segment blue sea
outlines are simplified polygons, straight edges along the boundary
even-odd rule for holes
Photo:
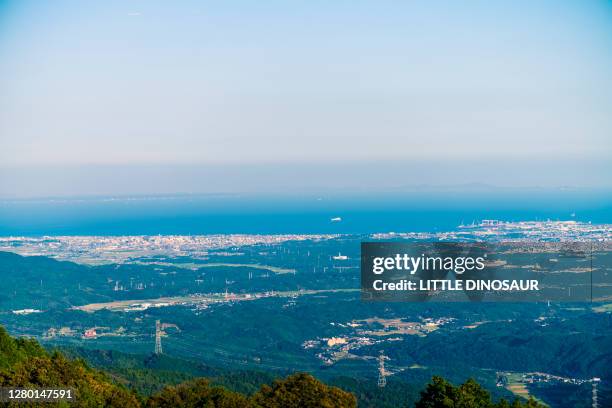
[[[358,233],[419,231],[424,232],[455,230],[459,224],[467,224],[484,219],[496,219],[508,221],[531,220],[573,220],[596,223],[612,223],[612,193],[598,191],[533,191],[370,193],[349,194],[237,195],[188,195],[117,197],[89,197],[0,200],[0,236],[17,235],[33,236],[44,235],[101,235],[241,233],[262,234],[289,233]],[[343,221],[331,222],[335,217],[340,217]]]

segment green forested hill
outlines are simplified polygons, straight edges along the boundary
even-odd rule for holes
[[[69,262],[63,262],[40,256],[23,257],[12,253],[0,251],[0,278],[3,278],[3,290],[0,296],[0,306],[4,309],[38,308],[43,310],[57,308],[64,308],[85,303],[106,301],[110,298],[91,288],[98,288],[105,278],[99,269],[94,268]]]
[[[138,398],[124,387],[115,384],[104,374],[90,368],[83,362],[79,360],[73,361],[69,360],[60,353],[48,354],[35,340],[19,339],[14,339],[8,335],[4,328],[0,327],[0,387],[21,387],[25,388],[56,387],[60,386],[75,389],[76,402],[70,405],[74,407],[91,407],[98,406],[121,407],[136,407],[140,405]]]
[[[225,285],[227,279],[240,281],[249,271],[235,268],[196,271],[173,266],[119,265],[88,266],[36,256],[26,257],[0,251],[0,277],[4,284],[0,297],[1,322],[15,335],[39,337],[46,347],[61,347],[60,352],[70,360],[84,359],[90,366],[104,373],[112,383],[121,385],[145,399],[169,386],[204,377],[213,385],[249,396],[257,392],[261,386],[297,371],[307,371],[324,381],[354,394],[360,405],[381,408],[412,406],[419,397],[419,391],[433,375],[441,375],[457,384],[472,376],[496,398],[513,398],[507,388],[495,387],[496,371],[541,372],[583,380],[595,377],[605,377],[612,360],[611,318],[609,313],[594,312],[590,305],[502,304],[461,304],[427,303],[423,304],[360,302],[358,293],[329,293],[322,296],[302,296],[294,299],[265,297],[253,302],[226,302],[198,310],[191,305],[153,308],[141,311],[117,312],[102,310],[92,313],[70,309],[74,305],[118,299],[138,299],[190,293],[186,288],[199,288],[203,293],[221,289],[217,285]],[[322,364],[318,352],[333,351],[322,339],[334,337],[356,338],[361,333],[380,329],[376,325],[362,322],[381,316],[402,321],[420,321],[423,317],[454,320],[425,336],[403,335],[401,341],[390,341],[391,336],[372,337],[375,344],[351,348],[350,352],[360,358],[341,359],[330,366]],[[532,394],[554,406],[575,407],[589,399],[590,391],[587,386],[568,385],[566,390],[561,390],[562,384],[545,383],[529,387]],[[272,275],[264,280],[271,289],[294,283],[326,286],[344,272],[339,270],[333,274]],[[390,367],[396,370],[383,391],[376,386],[376,367],[369,358],[382,350],[390,359]],[[172,332],[164,341],[165,356],[152,356],[156,319],[177,324],[182,332]],[[21,351],[5,352],[0,369],[13,368],[27,348],[30,358],[43,351],[35,343],[19,340]],[[132,276],[135,282],[158,282],[144,290],[113,290],[117,280],[129,287]],[[83,333],[89,328],[98,328],[101,335],[95,339],[82,339]],[[608,402],[610,394],[608,382],[601,382],[600,399]],[[205,274],[206,284],[194,286],[194,277]],[[315,349],[306,349],[302,344],[311,340],[319,343]],[[41,309],[41,313],[14,313],[28,308]],[[347,322],[364,325],[356,329],[347,328]],[[62,329],[68,330],[68,335],[55,335]],[[165,278],[167,286],[160,284]]]
[[[270,385],[264,384],[255,392],[246,394],[228,390],[224,387],[211,385],[209,379],[197,378],[172,386],[167,386],[149,397],[142,396],[117,383],[117,378],[91,368],[82,360],[68,358],[59,352],[48,353],[34,340],[13,338],[0,326],[0,386],[32,388],[49,387],[68,387],[75,390],[76,401],[71,403],[32,403],[27,406],[117,407],[186,408],[204,407],[217,408],[282,408],[286,407],[303,408],[349,408],[358,406],[355,395],[340,388],[326,385],[308,374],[300,373],[275,381]],[[533,400],[525,404],[515,400],[511,406],[506,401],[492,402],[490,394],[474,381],[470,380],[457,387],[436,376],[421,394],[421,398],[416,404],[417,408],[440,407],[471,408],[538,407]],[[125,371],[138,370],[138,365],[120,354],[117,360]],[[247,378],[251,373],[243,372],[233,380],[249,382]],[[360,405],[375,406],[375,401],[366,400],[362,396]],[[218,378],[233,378],[210,369],[210,374],[216,374]],[[150,364],[164,366],[165,361],[151,361]],[[113,358],[103,353],[96,358]],[[192,367],[195,371],[207,369]],[[359,387],[351,387],[359,393]],[[258,377],[252,384],[263,379]],[[397,389],[398,394],[404,390]]]
[[[175,408],[204,407],[276,407],[356,407],[356,400],[353,395],[338,388],[325,385],[308,374],[297,374],[275,382],[272,386],[263,386],[250,397],[219,386],[211,386],[208,380],[200,378],[175,386],[166,387],[147,399],[127,389],[102,372],[91,368],[82,360],[70,360],[59,352],[48,353],[35,340],[25,339],[14,339],[0,326],[0,386],[7,387],[40,388],[45,387],[62,387],[75,389],[76,402],[51,404],[47,403],[30,404],[30,406],[115,407],[127,408],[134,407],[170,407]]]
[[[511,404],[503,399],[496,403],[492,401],[489,393],[471,378],[459,386],[455,386],[444,379],[440,377],[433,377],[431,383],[427,385],[426,389],[421,392],[421,397],[416,404],[416,408],[524,408],[542,408],[543,406],[532,399],[524,403],[516,399]]]
[[[73,359],[84,359],[94,367],[107,373],[116,381],[145,396],[151,395],[161,390],[167,385],[175,385],[199,377],[206,377],[213,385],[219,385],[237,392],[249,395],[255,393],[262,384],[270,383],[281,374],[254,370],[232,370],[215,367],[196,361],[184,359],[163,354],[140,355],[125,353],[114,350],[97,350],[71,347],[58,349],[65,355]],[[289,373],[281,373],[285,375]]]

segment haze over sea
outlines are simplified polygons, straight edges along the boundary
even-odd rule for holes
[[[378,193],[303,195],[187,195],[24,199],[7,199],[0,201],[0,235],[123,235],[243,233],[258,234],[293,233],[297,234],[320,233],[357,233],[454,230],[459,224],[467,224],[484,219],[496,219],[509,221],[530,220],[572,220],[596,223],[612,223],[612,193],[605,191],[524,191],[502,190],[497,192],[440,192]],[[342,218],[341,222],[331,222],[336,217]]]

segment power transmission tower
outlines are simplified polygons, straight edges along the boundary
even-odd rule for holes
[[[165,329],[170,328],[174,328],[178,331],[181,331],[177,325],[169,323],[161,323],[160,320],[156,320],[155,343],[155,354],[159,355],[163,353],[161,338],[166,335]]]
[[[597,384],[600,382],[600,378],[596,377],[595,377],[591,379],[592,385],[592,407],[594,408],[598,408],[598,407]]]
[[[383,389],[386,385],[386,376],[387,374],[385,368],[385,359],[389,358],[385,356],[383,351],[381,349],[378,359],[379,364],[378,369],[379,374],[378,375],[378,387]]]
[[[162,333],[160,320],[156,320],[155,344],[155,354],[159,355],[162,354],[161,333]]]

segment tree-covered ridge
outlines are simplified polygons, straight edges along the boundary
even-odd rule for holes
[[[258,393],[253,396],[252,401],[254,407],[271,408],[292,407],[315,408],[347,408],[356,407],[356,398],[351,394],[336,387],[330,387],[320,382],[310,375],[301,373],[290,376],[284,380],[277,381],[271,386],[263,385]]]
[[[167,387],[147,400],[146,407],[151,408],[172,408],[177,407],[188,408],[205,407],[228,408],[355,408],[357,404],[356,398],[351,394],[336,387],[327,386],[308,374],[298,373],[281,380],[275,381],[272,386],[264,385],[254,394],[250,397],[218,387],[211,387],[206,379],[197,379],[177,386]]]
[[[114,382],[106,374],[91,368],[82,360],[69,360],[60,352],[48,353],[33,339],[14,339],[0,326],[0,386],[29,388],[56,387],[72,388],[75,392],[75,403],[32,403],[26,406],[115,407],[119,408],[158,407],[187,408],[192,407],[210,407],[229,408],[318,407],[356,407],[356,400],[353,395],[338,388],[325,385],[308,374],[296,374],[285,379],[275,381],[272,386],[265,385],[250,397],[218,386],[211,386],[207,380],[200,378],[175,386],[166,387],[146,400]]]
[[[48,354],[35,340],[21,339],[14,339],[8,335],[5,329],[0,326],[0,386],[7,387],[39,388],[46,387],[62,387],[75,389],[75,402],[70,403],[70,407],[139,407],[140,403],[136,395],[121,386],[114,384],[105,374],[90,368],[81,360],[72,361],[67,359],[60,353]],[[49,406],[48,404],[31,404],[30,406],[44,405]],[[61,404],[55,404],[68,406],[68,402]]]
[[[217,386],[213,388],[206,379],[197,379],[175,386],[167,387],[147,400],[146,408],[163,408],[182,407],[189,408],[204,407],[235,408],[351,408],[357,406],[356,398],[351,394],[334,387],[329,387],[306,373],[292,375],[282,380],[276,380],[272,386],[263,385],[260,390],[250,397]],[[527,401],[516,399],[511,403],[503,399],[498,402],[493,402],[490,393],[471,378],[459,386],[455,386],[441,377],[433,377],[431,381],[421,393],[421,397],[416,404],[416,408],[544,408],[544,406],[531,399]]]
[[[357,407],[357,399],[353,394],[337,387],[326,385],[308,374],[300,373],[275,381],[270,385],[263,384],[258,390],[250,395],[228,390],[224,387],[212,385],[208,379],[198,378],[173,386],[166,386],[160,391],[147,398],[129,390],[101,371],[90,368],[82,359],[70,360],[60,352],[49,353],[33,339],[13,339],[4,328],[0,327],[0,386],[22,387],[26,388],[63,387],[74,389],[76,400],[71,403],[32,403],[25,406],[46,406],[148,408],[191,408],[199,407],[222,408],[351,408]],[[542,406],[532,400],[525,402],[516,400],[512,403],[502,400],[496,403],[492,401],[491,395],[474,380],[469,380],[457,387],[440,377],[434,377],[422,392],[415,408],[536,408]]]
[[[421,393],[421,398],[416,404],[416,408],[538,408],[543,406],[532,399],[523,403],[516,398],[511,404],[507,401],[503,399],[496,403],[492,401],[489,392],[472,379],[468,380],[459,386],[455,386],[441,377],[434,376],[431,381]]]

